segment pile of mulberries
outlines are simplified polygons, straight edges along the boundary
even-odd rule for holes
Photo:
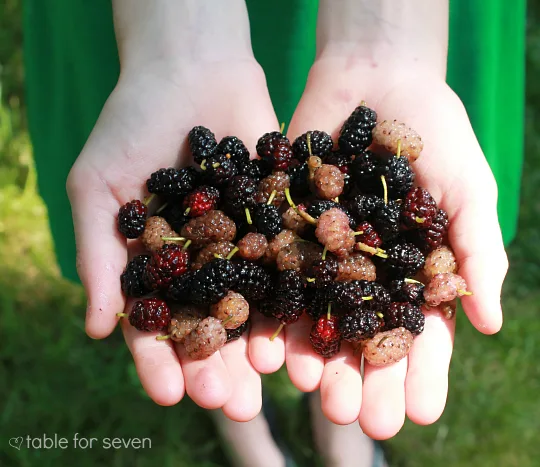
[[[265,133],[256,144],[257,155],[253,158],[240,138],[226,135],[220,142],[210,130],[202,126],[194,127],[187,136],[194,165],[180,169],[162,168],[153,173],[145,183],[150,196],[145,200],[132,200],[120,208],[117,223],[119,232],[148,250],[130,260],[120,278],[123,294],[137,299],[127,317],[131,325],[141,331],[158,333],[157,340],[170,339],[183,347],[191,359],[204,359],[248,331],[251,313],[259,313],[276,322],[276,334],[300,319],[311,319],[313,323],[309,339],[314,351],[326,359],[338,354],[343,344],[362,348],[365,359],[376,366],[394,363],[407,355],[416,336],[425,330],[425,308],[455,306],[455,298],[469,294],[451,248],[447,245],[448,215],[425,188],[416,185],[413,165],[424,146],[417,132],[399,121],[377,121],[377,112],[361,104],[345,121],[335,142],[327,131],[311,130],[291,141],[279,131]]]

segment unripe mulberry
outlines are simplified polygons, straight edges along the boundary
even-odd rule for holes
[[[169,325],[168,332],[172,340],[179,343],[183,343],[186,336],[196,329],[201,320],[205,318],[208,315],[202,309],[192,305],[184,305],[176,309]]]
[[[236,235],[236,225],[232,220],[221,211],[217,210],[212,210],[201,216],[190,220],[183,228],[181,232],[181,236],[191,240],[196,247],[201,247],[213,242],[228,241],[233,241]]]
[[[336,167],[328,164],[324,164],[315,171],[314,180],[314,184],[317,196],[323,199],[330,200],[340,196],[343,191],[345,182],[345,175]]]
[[[425,262],[423,272],[427,279],[430,280],[436,275],[442,273],[455,273],[457,270],[457,264],[455,256],[450,247],[442,245],[427,255]]]
[[[210,315],[221,320],[225,329],[235,329],[244,323],[249,318],[249,305],[246,299],[240,294],[236,292],[230,291],[220,301],[210,307]]]
[[[413,343],[413,335],[406,328],[397,328],[392,330],[378,333],[372,338],[364,342],[363,353],[364,357],[368,363],[374,366],[382,366],[398,362],[408,355]]]
[[[260,181],[258,187],[257,193],[255,196],[256,203],[266,203],[275,190],[275,194],[272,203],[274,206],[279,207],[285,199],[285,189],[290,188],[290,181],[289,177],[285,172],[277,171]]]
[[[263,260],[267,263],[275,262],[280,251],[288,245],[292,243],[299,238],[292,230],[284,229],[280,233],[274,237],[269,243]]]
[[[459,275],[451,273],[441,273],[434,276],[424,290],[424,297],[428,306],[437,306],[444,302],[448,302],[458,297],[471,294],[467,290],[467,285],[464,279]]]
[[[171,227],[164,218],[157,216],[153,216],[147,219],[144,231],[140,238],[140,239],[144,246],[151,252],[157,252],[168,242],[161,237],[178,237],[178,235]]]
[[[277,267],[279,271],[292,270],[305,272],[309,270],[309,269],[315,261],[321,259],[323,250],[321,246],[317,244],[309,242],[295,242],[288,245],[279,251],[276,261]]]
[[[354,231],[349,227],[349,217],[341,209],[333,208],[321,214],[317,224],[316,235],[318,240],[331,252],[340,257],[346,256],[351,253],[354,247],[355,243]]]
[[[228,241],[220,241],[222,242],[211,243],[207,245],[199,251],[195,260],[192,265],[192,269],[196,270],[200,269],[203,265],[212,261],[216,258],[216,255],[222,258],[226,258],[229,254],[234,248],[234,244]]]
[[[289,207],[286,212],[282,214],[283,224],[284,228],[295,232],[299,235],[303,234],[307,230],[310,225],[293,207]]]
[[[376,124],[373,130],[373,141],[378,145],[383,147],[391,153],[396,154],[398,147],[398,141],[400,141],[401,149],[400,154],[408,158],[411,163],[417,160],[423,148],[423,143],[421,138],[417,132],[396,120],[390,121],[385,120]]]
[[[374,264],[370,259],[359,253],[353,253],[347,257],[343,258],[338,261],[338,275],[336,280],[342,282],[348,282],[356,280],[363,280],[372,281],[376,280],[376,269]]]
[[[200,322],[195,330],[192,331],[185,339],[184,344],[186,351],[190,358],[197,360],[201,360],[211,356],[217,351],[224,346],[227,340],[227,333],[220,320],[213,317],[207,317]]]
[[[263,234],[255,233],[250,233],[246,234],[241,240],[239,240],[237,245],[239,249],[238,251],[238,255],[246,260],[255,261],[261,258],[265,253],[268,246],[268,242],[266,238]]]

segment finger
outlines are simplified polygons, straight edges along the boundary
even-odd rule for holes
[[[259,374],[251,364],[248,357],[248,336],[244,336],[236,341],[226,344],[220,351],[223,360],[231,378],[232,392],[230,398],[225,404],[222,409],[225,415],[234,421],[243,422],[250,421],[260,412],[262,404],[262,396],[261,379]]]
[[[298,322],[285,327],[285,350],[287,370],[292,383],[301,391],[306,392],[310,392],[315,390],[319,387],[323,372],[324,366],[324,358],[314,352],[309,339],[312,324],[310,320],[307,316],[302,316]]]
[[[187,393],[194,402],[202,408],[211,409],[215,409],[223,407],[230,397],[232,390],[230,375],[219,351],[204,360],[194,360],[189,357],[182,345],[176,343],[175,347],[181,363],[184,375],[186,388]]]
[[[458,273],[464,277],[474,296],[462,298],[463,307],[471,322],[480,331],[489,335],[496,332],[502,327],[502,313],[500,299],[501,288],[508,266],[497,215],[497,190],[496,183],[472,129],[463,105],[455,97],[444,100],[448,112],[436,119],[425,120],[412,118],[411,125],[426,136],[425,152],[415,164],[418,182],[429,190],[442,207],[447,210],[450,220],[449,239],[459,265]],[[435,101],[425,112],[436,115],[439,102]],[[466,157],[456,158],[455,154],[464,151],[468,152]]]
[[[249,357],[252,364],[257,371],[263,374],[269,374],[277,371],[283,364],[285,360],[285,355],[284,332],[281,333],[271,341],[270,338],[276,331],[279,324],[276,320],[266,317],[255,311],[251,316],[251,328],[249,338]]]
[[[496,211],[496,196],[485,192],[481,193],[477,190],[471,191],[469,187],[469,197],[461,202],[461,207],[451,218],[449,234],[450,242],[454,249],[459,267],[458,273],[466,280],[468,288],[475,295],[462,297],[463,308],[472,324],[480,331],[486,334],[492,334],[498,332],[502,325],[502,312],[500,299],[502,284],[508,268],[508,262],[504,248]]]
[[[143,387],[148,394],[157,404],[167,406],[176,404],[183,398],[185,390],[183,373],[175,349],[170,341],[157,341],[156,337],[160,333],[148,333],[139,331],[130,325],[126,319],[122,319],[121,324],[125,340],[134,360],[138,375]]]
[[[394,364],[383,367],[375,367],[366,362],[364,372],[364,383],[362,397],[362,405],[359,418],[361,429],[371,438],[379,440],[387,439],[397,434],[403,425],[405,418],[405,395],[404,386],[407,369],[407,357]]]
[[[446,402],[448,387],[448,372],[452,351],[455,326],[455,319],[446,320],[436,308],[426,312],[426,320],[424,332],[415,338],[414,344],[408,356],[408,368],[405,385],[406,409],[407,416],[415,423],[425,425],[433,423],[441,416]]]
[[[362,401],[362,379],[360,374],[361,352],[355,352],[351,345],[344,343],[339,354],[327,360],[324,369],[320,387],[321,397],[321,408],[326,417],[335,424],[344,425],[352,423],[358,419]]]
[[[72,208],[77,247],[77,270],[85,289],[88,301],[87,306],[86,331],[91,338],[104,338],[112,332],[117,322],[116,314],[124,309],[125,301],[121,291],[119,278],[127,261],[126,242],[116,228],[116,216],[120,205],[111,193],[108,186],[90,173],[73,171],[68,181],[68,192]]]

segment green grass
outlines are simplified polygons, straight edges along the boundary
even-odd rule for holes
[[[110,465],[115,466],[188,466],[197,467],[227,465],[215,431],[206,413],[187,400],[172,409],[155,406],[143,393],[121,336],[117,332],[107,340],[98,342],[87,339],[83,327],[85,301],[81,288],[62,280],[55,265],[45,208],[36,191],[35,175],[25,121],[22,82],[21,50],[11,45],[21,43],[19,0],[8,0],[5,13],[0,19],[0,53],[2,96],[0,111],[0,280],[0,441],[0,466]],[[540,234],[537,226],[540,210],[536,189],[540,184],[540,90],[540,35],[537,15],[531,14],[528,36],[527,137],[519,235],[509,250],[511,268],[504,290],[505,325],[501,333],[493,337],[481,336],[460,316],[455,351],[450,374],[450,390],[447,408],[439,422],[429,427],[421,427],[408,423],[399,435],[387,443],[393,466],[534,466],[540,457],[538,434],[540,379],[539,313],[540,305]],[[277,403],[279,420],[301,465],[317,465],[301,395],[291,387],[283,373],[265,378],[268,393]],[[71,438],[75,432],[82,437],[147,437],[152,439],[152,449],[88,450],[17,450],[7,447],[7,439],[19,435],[39,436],[45,433]]]

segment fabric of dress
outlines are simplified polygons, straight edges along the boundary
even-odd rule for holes
[[[110,0],[25,0],[24,5],[24,48],[29,129],[33,144],[40,193],[48,207],[50,224],[62,273],[67,278],[77,280],[75,265],[75,243],[70,206],[65,190],[65,181],[71,167],[91,131],[108,96],[113,89],[119,74],[118,56],[115,41]],[[523,146],[524,114],[524,80],[525,0],[515,0],[511,9],[501,0],[451,0],[451,10],[448,82],[464,102],[481,145],[495,175],[499,188],[499,218],[506,244],[515,236],[518,212]],[[247,0],[254,53],[265,70],[272,99],[279,121],[289,122],[303,91],[309,69],[315,57],[315,37],[318,2],[314,0]]]

